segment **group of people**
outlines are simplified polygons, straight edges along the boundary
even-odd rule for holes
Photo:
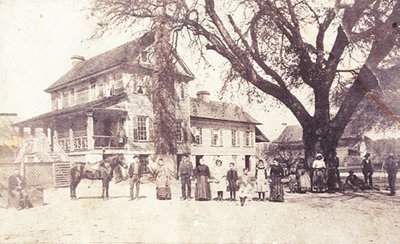
[[[350,170],[345,182],[344,187],[346,189],[355,190],[353,191],[361,190],[370,189],[374,188],[373,181],[374,166],[370,158],[370,154],[366,153],[362,162],[362,172],[365,180],[360,179],[355,175],[353,170]],[[396,179],[399,165],[395,158],[393,154],[389,154],[389,155],[385,160],[382,165],[382,171],[385,170],[387,174],[387,178],[388,180],[390,193],[388,195],[393,197],[396,193],[396,189],[395,187],[396,183]]]
[[[205,159],[201,158],[198,165],[194,166],[187,156],[183,156],[179,164],[178,175],[181,182],[181,200],[192,200],[192,181],[195,181],[194,190],[194,199],[200,201],[208,201],[212,199],[214,192],[216,201],[224,201],[224,191],[229,192],[229,201],[236,201],[238,196],[242,207],[247,199],[251,199],[252,192],[258,192],[258,201],[266,201],[266,192],[270,192],[269,201],[275,201],[280,202],[284,201],[283,192],[283,188],[281,180],[285,174],[282,167],[275,158],[268,172],[263,160],[259,160],[255,172],[255,183],[252,182],[252,177],[249,176],[247,169],[243,169],[243,172],[238,173],[234,163],[229,163],[229,168],[227,171],[222,165],[222,160],[218,159],[215,162],[215,166],[211,172],[209,166],[205,163]],[[155,179],[156,189],[156,197],[160,200],[167,200],[171,199],[171,175],[162,158],[159,158],[156,166],[150,169]],[[133,161],[129,166],[128,171],[130,186],[130,200],[139,199],[140,179],[142,174],[138,156],[134,156]]]
[[[358,191],[356,190],[377,189],[373,184],[373,180],[372,176],[374,171],[374,167],[370,157],[370,153],[366,153],[361,163],[362,172],[365,180],[360,179],[355,175],[353,170],[350,170],[344,184],[342,183],[339,170],[339,159],[335,153],[325,160],[322,154],[317,153],[315,159],[312,163],[309,169],[303,158],[298,159],[295,163],[291,165],[289,173],[289,187],[291,192],[298,192],[303,193],[308,191],[317,192],[323,192],[326,190],[330,192],[349,190]],[[387,171],[390,192],[389,195],[391,196],[395,195],[396,190],[395,188],[396,176],[398,169],[398,162],[396,162],[393,154],[390,154],[383,164],[383,169]]]

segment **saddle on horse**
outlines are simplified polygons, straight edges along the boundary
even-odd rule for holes
[[[89,163],[89,162],[84,164],[82,171],[84,173],[85,177],[85,178],[92,179],[101,179],[102,177],[102,171],[106,169],[105,168],[103,161],[99,161],[101,162]]]

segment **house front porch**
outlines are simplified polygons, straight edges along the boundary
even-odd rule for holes
[[[25,156],[18,155],[16,160],[29,161],[46,161],[52,159],[62,161],[66,160],[89,162],[97,161],[102,159],[106,156],[118,153],[125,153],[129,150],[128,138],[125,132],[126,110],[103,108],[86,108],[69,112],[65,111],[54,111],[13,125],[19,127],[20,134],[23,135],[25,128],[30,128],[30,137],[20,140],[20,153]],[[67,157],[62,157],[64,153]]]

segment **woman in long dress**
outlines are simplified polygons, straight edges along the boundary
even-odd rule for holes
[[[171,198],[170,177],[167,167],[166,167],[162,158],[161,157],[158,161],[158,165],[154,172],[156,176],[156,191],[157,199],[162,200],[170,200]]]
[[[225,181],[226,175],[224,170],[222,166],[222,161],[219,159],[217,159],[216,162],[216,166],[213,172],[212,171],[213,185],[213,191],[216,192],[217,192],[217,200],[219,201],[223,201],[223,192],[226,188],[226,184]]]
[[[282,202],[284,201],[284,197],[283,186],[281,182],[281,180],[284,175],[284,171],[281,165],[279,165],[278,160],[274,158],[270,171],[270,181],[271,179],[270,186],[270,194],[269,201],[278,202]]]
[[[269,191],[268,190],[268,189],[267,168],[265,166],[263,160],[259,160],[257,165],[255,173],[256,185],[256,191],[258,194],[258,200],[260,201],[264,201],[265,199],[265,192]]]
[[[306,193],[306,192],[311,190],[311,181],[310,176],[308,172],[307,166],[304,158],[300,158],[299,161],[297,168],[297,173],[299,180],[299,189],[300,193]]]
[[[195,200],[206,201],[212,200],[211,199],[211,193],[209,179],[210,181],[210,172],[209,168],[204,162],[204,158],[200,158],[200,163],[199,165],[195,167],[194,174],[196,178],[195,193]]]

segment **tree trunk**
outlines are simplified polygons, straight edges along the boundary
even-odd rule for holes
[[[314,160],[317,153],[321,153],[326,160],[333,155],[336,151],[338,144],[339,140],[343,133],[343,129],[337,128],[330,126],[326,127],[319,124],[313,126],[303,127],[303,138],[305,154],[305,159],[310,167]]]
[[[154,111],[154,140],[156,154],[161,155],[171,155],[176,153],[175,126],[176,117],[175,112],[175,98],[176,100],[174,83],[175,79],[175,68],[173,62],[172,47],[169,42],[170,40],[171,29],[169,25],[161,20],[157,23],[155,37],[156,37],[155,50],[156,67],[155,68],[156,75],[153,81],[152,94],[152,100]]]

